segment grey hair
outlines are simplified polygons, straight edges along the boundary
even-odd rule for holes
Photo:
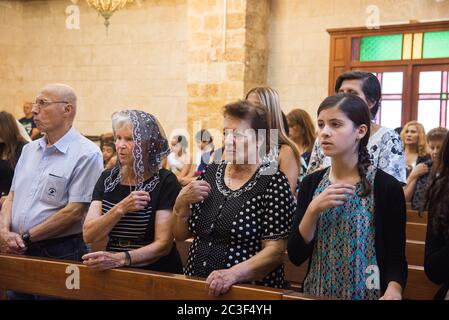
[[[112,127],[114,134],[117,129],[122,127],[126,125],[130,126],[131,130],[133,127],[132,121],[129,114],[121,112],[116,112],[114,113],[113,113],[111,118],[112,120]]]
[[[136,178],[136,190],[144,190],[148,192],[152,191],[159,181],[158,173],[161,166],[161,162],[168,154],[170,150],[163,129],[153,115],[139,110],[125,110],[117,112],[112,115],[112,119],[114,135],[116,135],[116,130],[127,124],[130,125],[134,147],[132,152],[134,157],[134,162],[133,167]],[[105,192],[110,192],[120,183],[122,174],[121,163],[111,171],[109,176],[105,181]],[[152,181],[146,184],[146,173],[152,177]]]

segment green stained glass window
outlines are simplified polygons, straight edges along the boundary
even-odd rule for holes
[[[423,57],[424,58],[444,58],[449,57],[449,31],[443,31],[439,32],[428,32],[424,33]]]
[[[360,61],[371,61],[394,60],[401,60],[402,56],[402,34],[395,34],[393,35],[371,36],[363,37],[361,38],[360,51]]]

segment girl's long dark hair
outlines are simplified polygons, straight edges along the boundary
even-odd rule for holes
[[[360,140],[358,154],[358,162],[357,166],[359,174],[360,175],[363,188],[362,197],[366,196],[372,191],[372,187],[366,178],[368,167],[371,165],[370,156],[366,147],[368,143],[370,135],[370,131],[371,117],[369,109],[366,103],[359,97],[351,94],[341,93],[326,98],[320,105],[316,114],[319,115],[321,111],[335,107],[342,111],[357,127],[363,124],[367,125],[367,131],[364,137]]]
[[[20,134],[18,126],[19,125],[13,116],[9,113],[5,111],[0,111],[0,135],[2,142],[0,142],[0,156],[5,158],[9,164],[11,168],[15,168],[18,159],[16,157],[16,150],[18,146],[19,142],[26,142],[24,138]]]
[[[449,240],[449,134],[447,134],[440,151],[438,161],[433,166],[430,178],[431,182],[427,191],[426,201],[424,207],[428,209],[429,217],[429,223],[433,223],[433,228],[437,234],[441,234],[447,240]]]

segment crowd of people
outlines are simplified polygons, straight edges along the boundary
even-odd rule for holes
[[[6,253],[81,261],[91,269],[100,271],[120,267],[131,267],[205,278],[210,295],[224,294],[236,283],[250,283],[276,288],[286,288],[283,260],[285,249],[294,265],[309,264],[303,285],[304,293],[334,298],[400,300],[407,281],[407,263],[405,253],[406,201],[419,211],[428,211],[428,227],[425,248],[425,270],[430,280],[443,285],[436,297],[448,299],[449,279],[449,140],[446,128],[434,128],[426,134],[423,126],[415,121],[407,123],[400,132],[376,124],[374,120],[381,103],[381,85],[373,74],[365,72],[344,72],[336,81],[334,94],[324,99],[317,109],[317,127],[306,111],[299,109],[283,114],[279,94],[271,87],[254,87],[242,99],[223,106],[223,132],[221,148],[208,130],[204,129],[195,134],[197,152],[191,156],[187,136],[176,135],[168,139],[162,126],[154,115],[140,110],[123,110],[112,114],[112,135],[102,141],[101,149],[73,128],[78,99],[72,87],[61,84],[48,84],[38,94],[34,103],[24,103],[25,117],[17,121],[10,113],[0,111],[0,207],[0,251]],[[175,242],[193,238],[184,268]],[[39,299],[43,297],[8,291],[8,299]],[[91,250],[91,244],[105,243],[103,250]]]

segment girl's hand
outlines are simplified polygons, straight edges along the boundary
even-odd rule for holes
[[[337,207],[343,205],[347,201],[349,197],[353,195],[355,191],[355,186],[348,184],[333,184],[328,187],[320,194],[315,198],[313,200],[310,205],[313,207],[315,212],[320,213],[326,209],[331,209],[329,208]]]

